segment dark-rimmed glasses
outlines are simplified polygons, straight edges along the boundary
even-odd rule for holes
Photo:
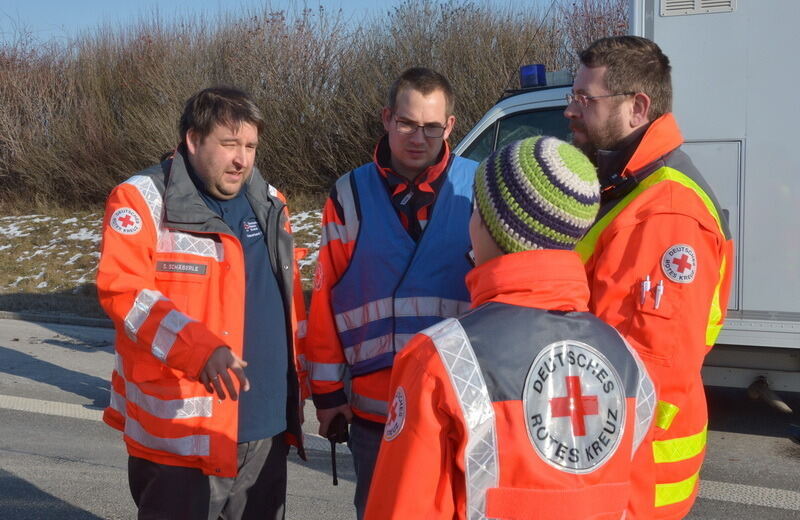
[[[396,129],[399,133],[407,135],[412,135],[420,128],[421,128],[425,137],[430,138],[441,138],[446,130],[446,126],[432,125],[420,125],[414,122],[397,119],[395,119]]]
[[[623,96],[635,95],[637,92],[625,92],[623,93],[615,93],[606,95],[588,96],[583,94],[567,93],[564,97],[568,105],[574,102],[583,107],[588,106],[590,100],[612,97]]]

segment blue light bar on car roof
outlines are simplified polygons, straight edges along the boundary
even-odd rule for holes
[[[524,88],[547,86],[546,73],[544,64],[528,64],[520,67],[519,73],[520,79],[520,87]]]

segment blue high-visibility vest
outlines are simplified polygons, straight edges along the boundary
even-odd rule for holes
[[[466,256],[471,248],[468,229],[472,208],[472,186],[477,162],[454,156],[435,202],[432,214],[418,242],[414,241],[402,225],[390,200],[388,192],[374,163],[363,165],[337,180],[337,190],[343,206],[357,204],[359,227],[352,259],[345,273],[332,289],[332,303],[338,332],[352,376],[362,375],[391,366],[395,355],[414,334],[448,317],[454,317],[469,309],[470,297],[463,278],[472,267]]]

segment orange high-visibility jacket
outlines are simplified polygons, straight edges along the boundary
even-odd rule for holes
[[[475,310],[457,319],[449,319],[418,334],[397,357],[390,387],[394,396],[369,494],[365,519],[463,519],[620,520],[627,506],[634,455],[650,433],[656,396],[643,362],[614,329],[587,312],[588,292],[585,271],[575,251],[540,250],[505,255],[486,262],[469,273],[467,280]]]
[[[673,115],[667,114],[652,123],[622,172],[623,188],[616,196],[606,197],[601,207],[599,219],[577,247],[585,262],[591,291],[590,311],[619,330],[643,359],[657,387],[659,397],[651,464],[655,464],[653,471],[643,471],[639,491],[633,495],[640,503],[632,503],[631,515],[637,518],[679,519],[685,516],[693,504],[698,488],[699,471],[704,457],[707,431],[707,409],[700,370],[705,356],[714,344],[725,317],[733,268],[733,246],[726,220],[713,194],[686,155],[679,147],[683,140]],[[619,172],[604,172],[602,164],[599,173],[601,180]]]
[[[107,201],[97,282],[100,303],[116,327],[116,367],[112,374],[111,402],[104,414],[104,422],[123,432],[129,454],[163,464],[200,468],[205,474],[233,478],[237,472],[237,443],[238,403],[230,399],[220,400],[209,394],[198,378],[213,350],[225,344],[241,358],[243,350],[245,287],[244,255],[240,243],[224,222],[206,207],[188,174],[184,156],[177,152],[172,159],[133,176],[113,190]],[[255,171],[244,189],[264,232],[287,312],[287,328],[296,333],[296,321],[305,319],[301,293],[292,290],[299,285],[285,199]],[[297,379],[305,376],[293,361],[301,348],[292,333],[289,344],[287,440],[302,452],[299,406],[303,387]]]

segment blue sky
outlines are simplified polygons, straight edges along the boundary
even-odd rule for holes
[[[301,9],[305,6],[316,9],[320,4],[331,12],[341,8],[345,17],[356,23],[365,16],[380,15],[402,0],[310,0],[306,2],[294,0],[61,0],[0,0],[0,42],[10,42],[22,32],[31,34],[37,42],[43,42],[54,39],[63,41],[101,24],[116,26],[129,24],[141,18],[151,18],[156,11],[164,18],[169,18],[181,13],[202,14],[212,17],[219,12],[235,13],[247,8],[256,8],[268,3],[273,10]]]

